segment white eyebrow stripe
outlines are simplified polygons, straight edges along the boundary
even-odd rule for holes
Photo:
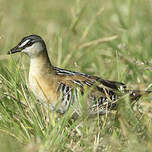
[[[19,47],[22,47],[26,45],[30,40],[29,39],[27,40],[20,45]]]

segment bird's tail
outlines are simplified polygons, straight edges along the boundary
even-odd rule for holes
[[[150,94],[151,92],[152,94],[152,91],[148,91],[136,90],[130,90],[128,91],[129,95],[129,96],[131,100],[132,101],[136,100],[137,101],[141,96]]]

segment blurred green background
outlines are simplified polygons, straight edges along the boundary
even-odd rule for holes
[[[105,79],[121,81],[127,84],[129,88],[140,89],[150,89],[151,83],[152,71],[151,73],[152,57],[152,0],[67,0],[44,0],[25,0],[0,0],[0,74],[9,81],[12,81],[11,77],[15,78],[17,84],[18,83],[27,82],[29,57],[19,54],[10,57],[6,55],[8,50],[15,46],[19,42],[22,37],[33,34],[40,35],[45,40],[51,61],[54,65],[63,68],[100,76]],[[121,139],[123,135],[119,136],[115,131],[123,129],[119,126],[116,125],[112,135],[113,135],[109,142],[109,139],[106,134],[99,138],[104,138],[105,140],[101,139],[97,145],[100,149],[100,143],[105,144],[105,151],[112,151],[111,147],[115,147],[115,151],[144,151],[146,146],[148,151],[152,148],[150,145],[151,141],[151,116],[149,119],[150,111],[146,109],[146,117],[141,123],[139,118],[132,124],[136,125],[140,122],[141,128],[145,128],[149,131],[143,133],[143,142],[138,141],[139,137],[134,131],[130,133],[131,137],[124,140]],[[26,150],[25,143],[28,144],[32,147],[29,151],[38,151],[37,149],[31,150],[33,147],[37,147],[37,144],[43,145],[42,141],[34,141],[32,146],[30,144],[31,140],[28,142],[21,141],[19,143],[9,136],[11,132],[5,130],[3,119],[4,115],[0,112],[0,121],[2,133],[0,140],[5,143],[2,147],[7,151],[20,151],[20,148]],[[73,151],[80,151],[84,150],[89,151],[97,151],[98,149],[87,140],[87,137],[82,136],[80,141],[84,141]],[[72,148],[69,147],[65,140],[65,151],[72,151]],[[4,91],[1,86],[0,100],[4,102],[3,95]],[[145,99],[141,101],[148,101],[146,108],[151,106],[150,100]],[[57,146],[55,151],[61,151],[64,149],[61,149]],[[0,78],[0,86],[2,82]],[[146,118],[147,123],[144,124]],[[34,138],[38,138],[36,134]]]

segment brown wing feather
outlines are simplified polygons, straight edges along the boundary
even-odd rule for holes
[[[62,83],[71,88],[80,88],[80,91],[82,95],[85,93],[84,90],[85,92],[84,88],[89,88],[87,89],[89,105],[91,106],[91,111],[94,111],[94,113],[98,113],[95,111],[98,109],[100,109],[99,113],[104,113],[105,111],[106,106],[108,105],[108,109],[110,108],[114,109],[116,105],[115,102],[119,97],[121,95],[127,93],[129,93],[131,101],[132,100],[136,100],[140,98],[143,94],[148,93],[148,92],[136,90],[132,90],[132,91],[126,89],[126,85],[124,83],[113,81],[105,80],[101,78],[100,77],[87,75],[82,73],[65,70],[64,69],[54,68],[56,72],[56,76],[60,83]],[[151,92],[150,90],[149,94]]]

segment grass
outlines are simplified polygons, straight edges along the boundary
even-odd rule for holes
[[[140,89],[151,89],[152,41],[151,30],[152,32],[152,2],[140,0],[127,0],[123,1],[117,0],[112,0],[108,1],[100,0],[69,1],[63,0],[59,2],[54,0],[48,1],[32,0],[21,1],[13,0],[0,0],[0,81],[0,149],[3,151],[41,152],[46,151],[50,152],[55,151],[72,151],[76,152],[83,151],[123,151],[125,152],[132,151],[136,152],[151,151],[152,147],[152,102],[152,95],[145,96],[139,100],[132,109],[127,96],[123,97],[118,103],[118,107],[117,111],[113,111],[109,114],[100,117],[90,118],[84,113],[74,122],[70,116],[71,112],[70,110],[63,116],[57,116],[53,113],[49,112],[39,103],[28,89],[27,85],[28,75],[29,59],[24,55],[18,54],[7,57],[6,52],[16,44],[23,36],[31,34],[37,34],[42,36],[46,42],[51,60],[53,64],[60,67],[100,76],[106,79],[121,81],[127,83],[129,88]],[[49,119],[49,124],[46,120],[47,116]]]

